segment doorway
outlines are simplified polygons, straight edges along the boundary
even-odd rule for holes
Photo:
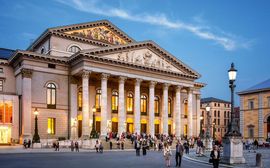
[[[10,138],[11,134],[11,131],[9,127],[5,126],[0,126],[0,144],[6,144],[10,143],[10,140],[11,136]]]
[[[78,137],[80,138],[82,135],[82,120],[78,120]]]
[[[127,123],[126,130],[128,133],[133,133],[133,123]]]
[[[147,125],[148,124],[144,123],[142,124],[141,125],[141,133],[146,133],[147,129]]]
[[[118,122],[112,122],[112,132],[117,133],[118,131]]]
[[[155,124],[155,135],[159,134],[159,124]]]

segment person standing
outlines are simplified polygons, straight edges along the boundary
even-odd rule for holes
[[[74,143],[75,142],[71,141],[71,150],[73,153],[74,149]]]
[[[183,154],[184,152],[184,148],[180,141],[178,141],[176,147],[176,153],[175,157],[176,161],[176,167],[179,166],[177,167],[181,167],[181,163]]]
[[[144,139],[142,143],[142,147],[143,155],[145,156],[146,155],[147,143],[145,139]]]
[[[99,147],[99,152],[102,153],[103,153],[103,147],[102,142],[100,142]]]
[[[100,141],[96,140],[95,149],[96,149],[96,153],[98,153],[99,147],[99,142]]]
[[[136,156],[140,156],[140,149],[141,147],[140,146],[140,142],[141,141],[137,140],[135,142]]]
[[[213,168],[218,168],[219,164],[220,156],[220,152],[216,144],[213,148],[213,150],[211,152],[210,156],[212,159],[213,164]]]
[[[79,145],[77,141],[75,143],[75,148],[76,152],[79,152]]]
[[[170,167],[170,162],[171,156],[172,154],[171,149],[167,142],[165,142],[164,145],[163,155],[165,159],[166,165],[168,167]]]
[[[110,139],[109,145],[110,143],[110,150],[112,150],[113,144],[111,140]]]

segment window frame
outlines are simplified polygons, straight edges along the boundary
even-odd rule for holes
[[[248,102],[248,108],[249,110],[253,110],[254,108],[254,99],[249,99]]]
[[[77,100],[78,110],[81,111],[82,111],[83,102],[82,95],[82,88],[81,86],[78,90],[77,96],[78,96]]]
[[[46,92],[47,96],[47,108],[52,109],[56,109],[57,92],[56,88],[57,88],[56,84],[52,82],[51,82],[46,85],[46,89],[47,93]],[[53,90],[54,92],[54,97],[53,96]],[[54,99],[54,103],[53,104],[53,99]],[[55,87],[52,87],[53,86]]]
[[[155,117],[159,117],[160,115],[160,98],[157,96],[155,96],[154,99],[154,111]]]
[[[72,53],[76,53],[82,50],[81,47],[80,47],[77,45],[73,44],[69,46],[67,50],[68,52]]]
[[[2,79],[0,79],[0,92],[3,92],[4,90],[4,80]]]
[[[96,88],[95,102],[95,104],[96,112],[100,112],[101,110],[101,90],[99,87],[97,90]],[[97,100],[98,98],[98,102],[97,104]]]
[[[170,98],[168,98],[168,117],[172,117],[172,99]]]
[[[118,107],[119,99],[119,95],[118,91],[114,90],[113,92],[112,90],[111,103],[111,107],[112,113],[118,113]]]
[[[143,93],[140,97],[140,109],[141,115],[147,115],[148,111],[148,99],[146,95],[144,94]]]
[[[50,117],[48,117],[47,122],[47,133],[50,135],[55,135],[56,133],[56,118]],[[49,131],[50,128],[50,133]]]
[[[134,94],[132,92],[128,92],[127,97],[126,108],[127,114],[133,114],[134,112]],[[131,109],[130,107],[131,105]]]

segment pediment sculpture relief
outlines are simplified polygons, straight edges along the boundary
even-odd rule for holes
[[[172,66],[164,60],[163,59],[156,56],[154,56],[154,54],[149,51],[144,51],[146,52],[141,53],[134,51],[130,51],[128,52],[122,52],[118,54],[117,58],[118,60],[133,63],[140,64],[146,66],[148,66],[156,68],[168,70],[172,70]]]

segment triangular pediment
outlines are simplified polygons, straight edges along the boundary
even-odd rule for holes
[[[199,78],[201,74],[199,74],[181,61],[160,47],[155,43],[151,41],[146,42],[138,42],[125,45],[121,46],[115,46],[96,49],[88,50],[81,51],[81,53],[95,55],[101,57],[110,59],[135,65],[143,66],[144,67],[157,69],[165,71],[169,71],[183,75],[194,76],[192,77]]]
[[[110,22],[106,20],[102,20],[102,21],[91,22],[85,23],[66,26],[58,27],[50,29],[54,32],[62,33],[64,34],[73,36],[89,40],[93,40],[99,42],[106,43],[112,45],[124,45],[129,43],[134,42],[134,40]]]

